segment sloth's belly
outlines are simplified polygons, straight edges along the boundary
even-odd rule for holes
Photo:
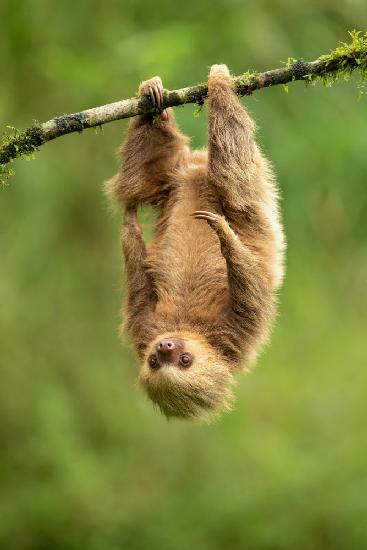
[[[192,218],[189,213],[206,206],[187,189],[184,197],[176,203],[172,210],[165,233],[160,237],[159,245],[153,247],[148,262],[154,265],[154,278],[159,301],[170,303],[172,307],[188,310],[195,308],[211,310],[213,308],[217,309],[227,300],[228,288],[226,263],[221,253],[218,237],[205,221]]]

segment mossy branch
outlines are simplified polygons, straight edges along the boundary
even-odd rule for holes
[[[102,125],[109,122],[155,111],[148,97],[139,98],[135,97],[98,107],[67,115],[58,116],[42,124],[36,123],[25,131],[21,132],[13,128],[13,134],[3,136],[0,146],[0,182],[4,182],[7,177],[12,174],[12,170],[6,165],[18,157],[29,157],[43,144],[56,138],[74,132],[80,132],[85,129]],[[310,62],[290,58],[285,67],[258,73],[247,73],[233,78],[236,91],[240,95],[249,95],[259,89],[281,84],[287,89],[287,83],[301,79],[307,84],[313,84],[319,81],[328,86],[340,78],[348,79],[351,73],[356,69],[360,71],[361,83],[365,80],[367,73],[367,34],[360,31],[353,31],[349,33],[352,39],[350,43],[343,43],[330,53]],[[207,83],[172,91],[165,90],[163,108],[171,107],[190,103],[203,104],[208,92]]]

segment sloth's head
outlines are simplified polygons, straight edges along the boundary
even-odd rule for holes
[[[153,402],[157,404],[163,413],[168,417],[195,418],[200,417],[209,418],[230,407],[232,396],[231,388],[233,380],[229,365],[207,341],[204,337],[195,334],[179,333],[161,335],[148,346],[140,372],[139,381]]]

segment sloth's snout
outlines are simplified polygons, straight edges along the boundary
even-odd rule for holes
[[[169,337],[160,339],[155,345],[155,349],[158,360],[161,364],[176,364],[180,356],[184,350],[183,342],[180,338]]]
[[[165,357],[166,357],[171,354],[175,348],[175,344],[173,340],[169,339],[161,339],[156,345],[156,349],[159,354]]]

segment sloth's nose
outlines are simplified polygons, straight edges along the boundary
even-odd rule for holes
[[[166,356],[172,352],[175,348],[175,343],[170,339],[161,339],[156,345],[157,352],[161,354]]]

